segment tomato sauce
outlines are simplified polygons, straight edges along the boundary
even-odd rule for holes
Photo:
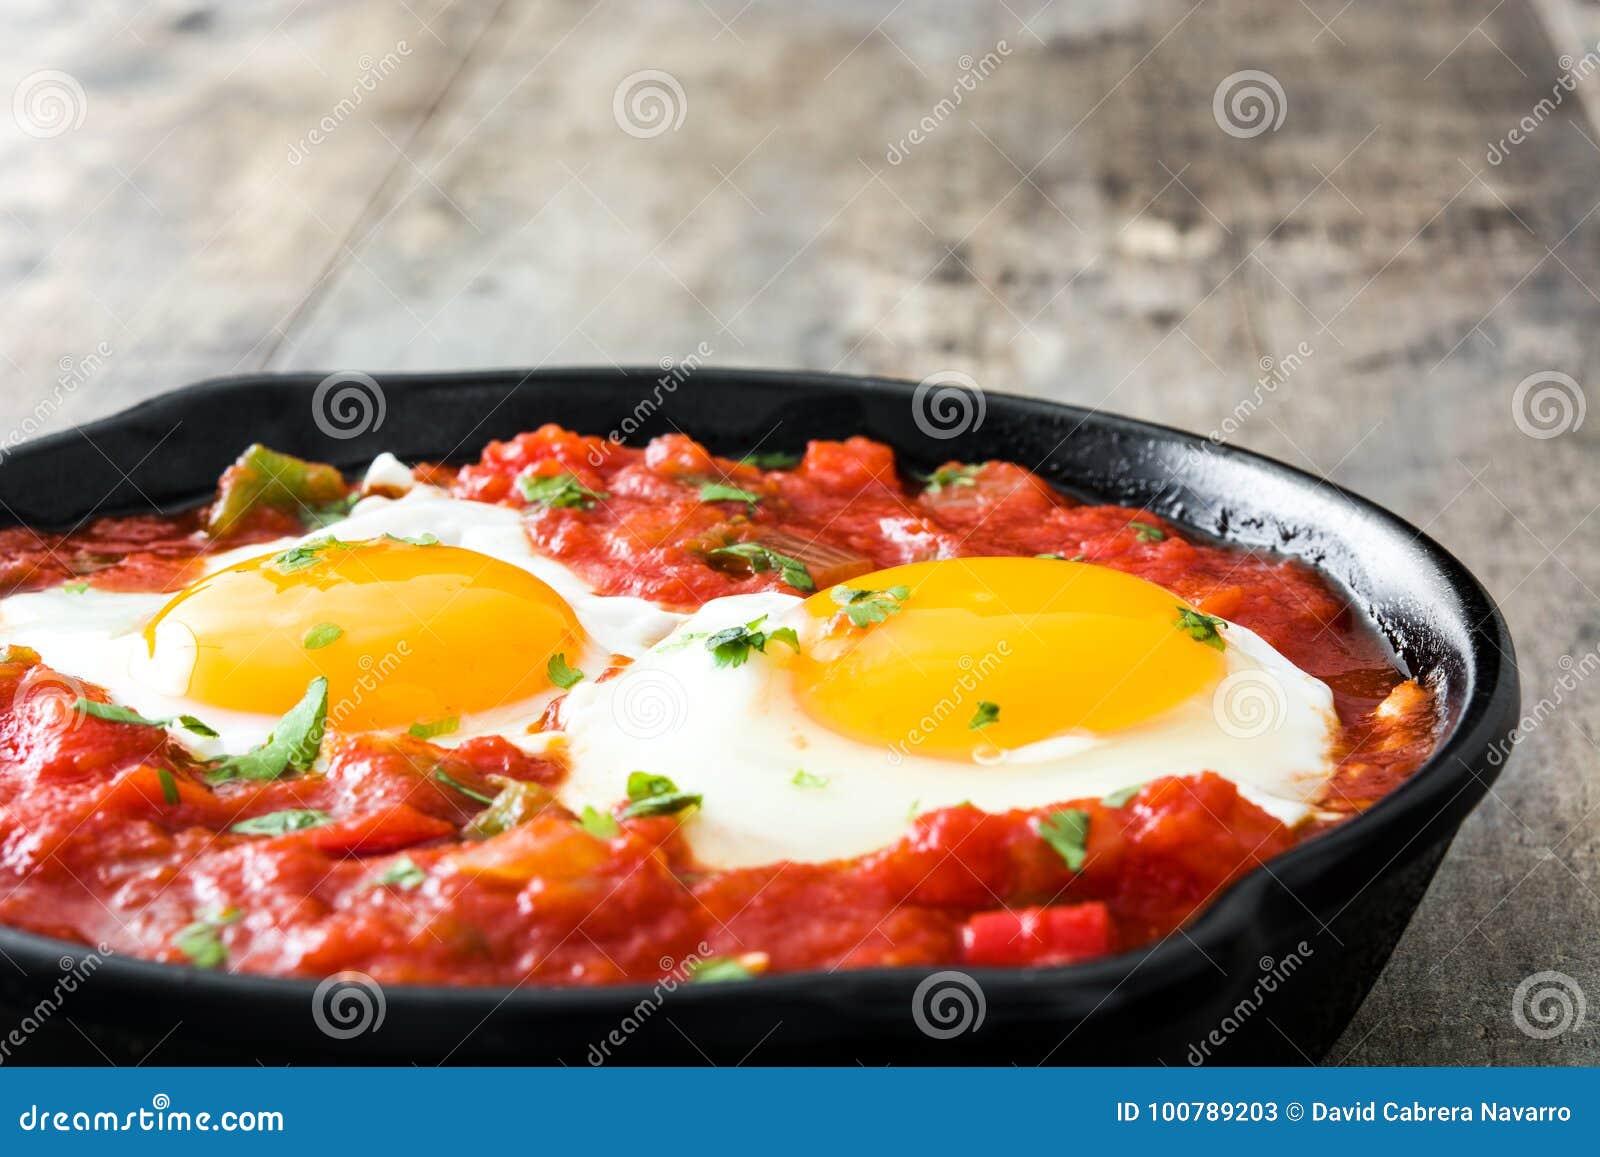
[[[787,587],[782,573],[727,565],[707,552],[734,542],[802,542],[827,581],[926,558],[1049,553],[1121,569],[1167,587],[1206,611],[1246,625],[1335,691],[1340,765],[1314,822],[1289,830],[1215,775],[1152,779],[1133,795],[989,815],[967,805],[918,815],[895,845],[853,860],[710,872],[695,862],[673,816],[621,819],[598,830],[580,825],[549,793],[565,769],[495,737],[447,749],[410,736],[327,734],[316,769],[270,782],[207,783],[206,768],[161,729],[105,720],[71,709],[81,687],[19,647],[0,654],[0,923],[159,960],[313,978],[355,968],[387,982],[586,985],[655,980],[696,958],[727,957],[749,973],[909,964],[1023,965],[1073,963],[1168,936],[1231,883],[1299,840],[1382,797],[1428,756],[1438,729],[1433,696],[1397,671],[1379,639],[1326,580],[1303,564],[1196,540],[1146,511],[1073,502],[1017,465],[951,466],[928,483],[902,476],[888,447],[863,439],[811,443],[800,461],[779,470],[720,459],[677,434],[636,449],[547,427],[489,447],[472,466],[425,468],[426,479],[468,499],[523,507],[532,542],[607,594],[633,594],[682,610],[723,595]],[[183,585],[204,553],[301,530],[286,513],[264,509],[211,539],[200,515],[103,519],[67,536],[0,530],[0,589],[25,590],[76,580],[113,590],[170,590]],[[518,480],[568,475],[605,499],[588,506],[528,506]],[[233,832],[239,821],[293,809],[315,809],[331,822],[274,836]],[[1086,833],[1076,863],[1040,834],[1062,810],[1078,813]],[[521,803],[514,821],[486,828],[484,801],[512,790]],[[761,503],[702,500],[707,479],[759,494]],[[217,947],[214,957],[195,954],[196,937]]]

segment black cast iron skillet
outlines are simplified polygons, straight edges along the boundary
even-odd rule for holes
[[[928,983],[934,968],[781,975],[735,984],[571,990],[384,986],[379,1023],[376,996],[306,982],[219,974],[112,956],[63,996],[58,983],[82,946],[0,929],[0,1025],[33,1024],[5,1060],[308,1062],[734,1063],[833,1062],[1300,1063],[1323,1058],[1375,980],[1459,825],[1497,774],[1517,706],[1517,676],[1506,626],[1482,586],[1436,543],[1377,506],[1286,465],[1168,428],[1037,400],[994,394],[978,397],[915,395],[910,384],[836,376],[701,368],[679,378],[657,370],[560,370],[381,376],[365,410],[312,373],[209,381],[164,395],[106,420],[22,445],[0,463],[0,521],[64,529],[90,516],[187,507],[208,497],[221,470],[251,441],[356,470],[386,449],[406,460],[475,459],[484,443],[550,422],[635,442],[678,428],[722,454],[801,449],[807,439],[864,435],[893,445],[907,468],[995,458],[1022,463],[1070,493],[1148,508],[1206,535],[1304,558],[1341,582],[1413,674],[1431,681],[1448,707],[1447,732],[1434,757],[1402,787],[1357,819],[1303,844],[1237,883],[1181,933],[1147,949],[1064,969],[978,970]]]

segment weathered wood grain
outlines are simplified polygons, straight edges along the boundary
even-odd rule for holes
[[[990,388],[1035,393],[1213,432],[1320,472],[1395,509],[1457,552],[1503,602],[1532,705],[1600,643],[1595,420],[1544,439],[1519,429],[1514,399],[1528,376],[1559,371],[1593,393],[1600,284],[1600,140],[1576,94],[1535,112],[1600,36],[1593,4],[1433,0],[1404,6],[1328,0],[1157,0],[1112,6],[902,3],[437,2],[434,12],[374,4],[146,9],[126,30],[111,5],[74,16],[40,4],[0,39],[0,76],[62,67],[83,82],[89,105],[81,128],[45,141],[0,127],[0,250],[9,323],[0,334],[0,429],[22,423],[50,391],[57,361],[110,342],[115,354],[50,420],[80,420],[190,378],[241,367],[419,369],[515,364],[652,363],[709,345],[713,362],[922,376],[957,369]],[[1489,802],[1470,819],[1383,979],[1332,1059],[1364,1063],[1593,1063],[1600,1058],[1600,1018],[1546,1041],[1515,1027],[1512,994],[1527,975],[1556,969],[1600,999],[1600,827],[1592,686],[1577,685],[1527,737]],[[359,54],[381,55],[404,38],[416,52],[299,166],[284,153],[355,82]],[[1242,69],[1266,72],[1281,88],[1282,124],[1257,135],[1229,135],[1213,110],[1219,84]],[[663,71],[677,128],[641,137],[620,128],[613,99],[624,77]],[[1492,163],[1490,153],[1526,115],[1539,121]]]

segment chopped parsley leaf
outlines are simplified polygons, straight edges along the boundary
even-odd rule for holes
[[[227,961],[228,952],[220,937],[220,930],[227,925],[237,922],[243,914],[239,909],[230,907],[196,913],[196,920],[176,933],[171,942],[173,947],[184,954],[195,967],[209,969],[218,967]]]
[[[274,557],[273,564],[283,574],[294,573],[308,568],[320,561],[325,552],[333,548],[345,548],[346,544],[331,536],[313,540],[284,551]]]
[[[288,809],[263,814],[234,824],[231,829],[235,833],[251,835],[278,836],[293,832],[326,825],[332,822],[332,818],[328,813],[314,809]]]
[[[1226,644],[1220,633],[1220,629],[1226,626],[1226,620],[1194,611],[1178,605],[1179,616],[1177,627],[1195,640],[1220,651],[1225,650]]]
[[[74,711],[107,721],[153,727],[165,727],[175,724],[194,734],[209,738],[218,738],[218,732],[193,716],[186,714],[164,719],[150,719],[119,705],[103,703],[80,697],[73,703]]]
[[[421,547],[438,545],[440,540],[431,533],[426,533],[416,536],[399,536],[385,532],[383,537],[390,541],[403,544]]]
[[[1058,553],[1048,552],[1034,555],[1035,558],[1052,560],[1065,561],[1065,555]]]
[[[751,969],[735,957],[713,957],[695,962],[689,970],[689,981],[696,983],[715,983],[748,979],[754,975]]]
[[[706,638],[705,647],[713,656],[717,667],[737,668],[745,663],[751,650],[765,653],[767,645],[772,642],[782,642],[799,652],[798,638],[794,629],[786,627],[770,631],[762,631],[758,629],[768,616],[763,615],[745,624],[717,631]]]
[[[591,509],[597,501],[604,501],[610,497],[609,493],[592,490],[584,485],[571,473],[544,477],[524,477],[519,480],[519,488],[524,498],[529,502],[551,508],[576,509]]]
[[[486,806],[494,804],[496,798],[487,796],[466,786],[451,776],[440,767],[434,767],[432,774],[434,779],[467,797]]]
[[[1143,784],[1135,784],[1110,793],[1103,797],[1100,802],[1103,806],[1111,808],[1122,808],[1137,795],[1142,788]]]
[[[717,482],[707,482],[699,486],[699,498],[704,502],[731,501],[741,501],[747,503],[751,512],[762,500],[762,495],[734,486]]]
[[[969,730],[979,730],[998,721],[1000,709],[999,705],[988,701],[979,701],[976,711],[969,723]]]
[[[1082,868],[1086,854],[1086,845],[1089,823],[1089,813],[1080,809],[1067,809],[1053,812],[1037,821],[1036,829],[1041,838],[1055,850],[1069,869],[1075,872]]]
[[[304,635],[303,645],[306,650],[313,650],[320,649],[336,641],[344,635],[344,629],[336,624],[323,622],[313,627]]]
[[[399,860],[370,880],[369,887],[392,886],[408,889],[417,887],[427,879],[427,873],[406,856],[402,856]]]
[[[982,464],[965,465],[958,464],[953,466],[944,466],[935,470],[925,478],[927,493],[936,494],[949,487],[973,487],[976,483],[976,477],[983,469]]]
[[[871,624],[882,622],[901,609],[901,604],[909,595],[909,588],[904,585],[897,585],[882,591],[856,589],[841,585],[832,588],[831,597],[835,603],[841,605],[853,625],[863,628]]]
[[[1151,524],[1139,521],[1132,521],[1128,523],[1129,528],[1134,530],[1137,540],[1141,542],[1158,542],[1166,539],[1166,533],[1161,529]]]
[[[745,560],[753,572],[760,573],[776,569],[782,581],[796,589],[805,592],[815,592],[815,583],[804,563],[799,560],[773,550],[757,542],[742,542],[710,550],[709,555],[735,557]]]
[[[411,737],[424,740],[430,740],[438,736],[450,734],[459,729],[460,720],[458,716],[451,716],[428,722],[420,722],[412,724],[408,729],[408,733]]]
[[[786,452],[755,452],[744,456],[739,460],[741,464],[752,466],[764,470],[789,470],[798,465],[802,458],[801,454]]]
[[[89,588],[89,584],[85,581],[80,580],[63,583],[61,589],[67,592],[78,594],[85,593]]]
[[[628,776],[627,791],[631,803],[622,813],[622,819],[673,814],[699,805],[703,799],[701,794],[681,792],[670,777],[654,775],[641,771],[635,771]]]
[[[591,806],[586,806],[577,821],[578,826],[588,834],[597,839],[606,840],[613,838],[620,833],[620,826],[615,818],[608,813],[600,811]]]
[[[797,769],[791,781],[795,786],[806,788],[821,788],[826,786],[829,781],[828,777],[821,776],[810,773],[802,769]]]
[[[558,653],[551,656],[547,664],[547,673],[552,683],[566,691],[585,678],[584,671],[568,665],[564,653]]]
[[[309,769],[318,755],[324,731],[328,702],[328,683],[326,678],[319,676],[311,680],[302,699],[282,717],[265,742],[247,753],[222,760],[209,771],[207,778],[213,785],[236,780],[266,781],[278,779],[289,771],[303,772]]]
[[[157,775],[165,802],[169,805],[178,805],[181,801],[181,796],[173,773],[164,767],[157,769]]]

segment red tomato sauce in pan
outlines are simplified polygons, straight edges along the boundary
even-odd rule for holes
[[[1214,774],[1165,779],[1157,767],[1137,794],[991,815],[967,805],[918,815],[895,845],[853,860],[718,871],[696,865],[674,815],[624,819],[597,835],[546,793],[565,773],[557,757],[534,757],[500,737],[444,748],[407,735],[327,734],[313,770],[268,782],[207,783],[204,767],[162,729],[102,719],[72,709],[81,686],[18,647],[0,654],[0,923],[133,955],[244,972],[319,977],[354,968],[386,982],[584,985],[656,980],[691,961],[720,958],[738,974],[914,964],[1039,965],[1086,960],[1169,936],[1230,884],[1273,856],[1385,795],[1428,756],[1438,732],[1433,696],[1397,671],[1379,639],[1326,580],[1305,565],[1198,540],[1144,510],[1074,502],[1019,466],[995,462],[957,469],[932,486],[900,472],[889,447],[863,439],[811,443],[799,462],[779,470],[717,458],[685,436],[664,436],[637,450],[550,426],[489,447],[472,466],[419,468],[419,477],[466,499],[523,507],[531,542],[606,594],[633,594],[682,611],[720,596],[787,587],[776,571],[754,573],[708,560],[708,549],[742,540],[804,544],[819,588],[876,569],[938,557],[1053,554],[1125,571],[1166,587],[1207,612],[1247,626],[1333,690],[1341,730],[1320,817],[1290,830]],[[212,540],[201,515],[102,519],[67,535],[0,530],[0,592],[37,589],[77,580],[105,590],[179,590],[207,552],[303,532],[291,514],[262,508]],[[517,480],[569,474],[606,499],[587,508],[526,505]],[[1076,866],[1039,834],[1040,818],[1067,807],[1082,812],[1088,828]],[[289,809],[317,809],[332,822],[278,836],[234,833],[239,821]],[[486,835],[483,802],[515,784],[528,784],[517,819]],[[761,496],[759,505],[700,498],[707,477]]]

